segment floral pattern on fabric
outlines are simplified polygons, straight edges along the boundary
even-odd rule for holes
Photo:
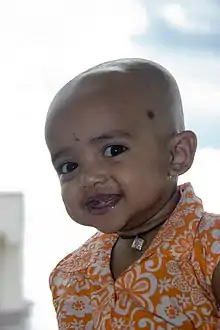
[[[214,329],[220,319],[220,314],[211,289],[211,282],[213,273],[220,259],[220,216],[204,213],[202,202],[195,194],[190,184],[186,184],[180,187],[181,197],[180,202],[171,216],[162,227],[150,246],[141,258],[133,264],[115,281],[112,278],[110,266],[111,251],[118,237],[114,235],[98,233],[92,237],[80,248],[63,259],[52,272],[50,278],[50,285],[60,330],[70,329],[75,330],[132,330],[147,329],[151,330],[178,329],[188,330],[193,329],[205,330]]]

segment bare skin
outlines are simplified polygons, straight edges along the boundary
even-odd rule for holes
[[[121,60],[107,63],[92,69],[80,75],[67,84],[56,96],[49,110],[46,125],[46,141],[56,170],[60,180],[63,201],[70,217],[82,225],[92,226],[105,233],[116,233],[120,235],[129,236],[143,233],[147,240],[146,249],[154,238],[160,225],[170,216],[178,202],[177,181],[178,176],[186,172],[192,165],[196,149],[196,137],[194,133],[184,130],[184,122],[180,95],[175,80],[167,71],[154,63],[142,60]],[[122,272],[141,256],[142,253],[134,252],[130,247],[131,240],[119,238],[112,252],[111,266],[114,279],[118,277]],[[110,194],[119,197],[119,202],[101,216],[89,211],[87,201],[101,194],[106,195]]]

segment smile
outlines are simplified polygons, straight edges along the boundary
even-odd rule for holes
[[[122,198],[122,195],[118,194],[101,194],[94,196],[87,201],[86,203],[86,207],[88,211],[92,214],[97,215],[102,215],[107,213],[112,209],[116,207],[116,206]]]

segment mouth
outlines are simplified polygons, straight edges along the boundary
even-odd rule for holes
[[[100,195],[92,196],[94,197],[88,199],[85,205],[89,213],[96,215],[102,215],[107,213],[111,210],[115,208],[122,198],[122,195],[120,194],[98,194]]]

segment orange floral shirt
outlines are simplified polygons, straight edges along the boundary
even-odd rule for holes
[[[134,330],[149,329],[153,330],[174,329],[182,329],[186,330],[195,329],[214,329],[220,317],[220,313],[211,289],[211,283],[214,270],[220,259],[220,216],[206,213],[203,209],[202,202],[195,194],[190,184],[180,185],[181,199],[172,215],[161,228],[151,245],[140,259],[129,267],[115,282],[112,277],[110,267],[110,258],[112,249],[118,237],[116,234],[108,234],[98,233],[93,236],[80,248],[63,259],[53,271],[50,277],[50,285],[60,330],[72,329],[81,330]]]

